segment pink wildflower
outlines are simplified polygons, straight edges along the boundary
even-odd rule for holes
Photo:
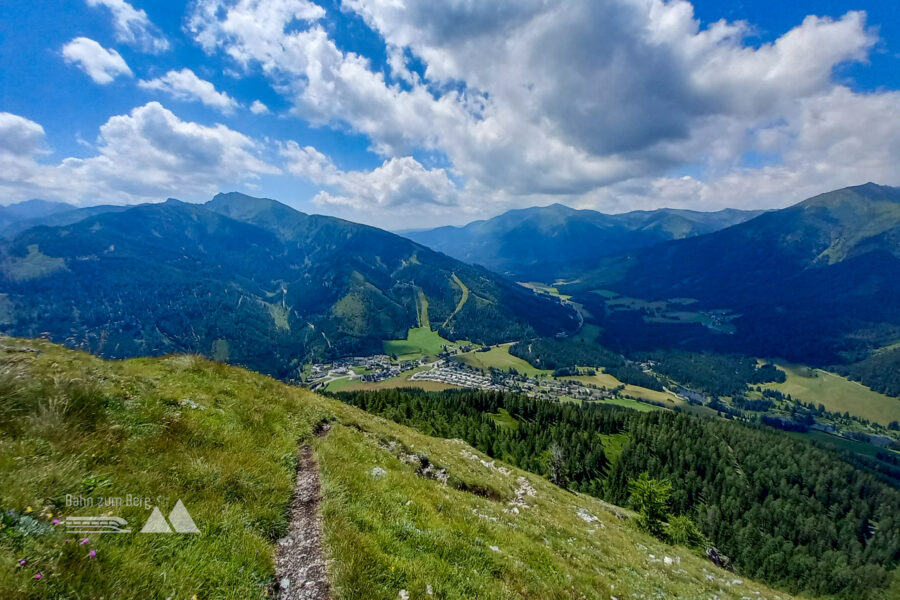
[[[80,541],[80,545],[85,545],[89,543],[90,542],[90,538],[85,538]]]
[[[27,565],[27,560],[25,559],[20,559],[18,562],[19,566],[23,566]]]
[[[35,580],[41,580],[43,576],[42,577],[42,573],[38,572],[34,577]]]

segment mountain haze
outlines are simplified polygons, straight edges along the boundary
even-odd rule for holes
[[[0,237],[11,238],[17,234],[30,228],[43,225],[53,227],[73,224],[93,216],[109,212],[120,212],[131,208],[130,206],[116,205],[101,205],[79,208],[66,204],[61,204],[59,210],[26,218],[21,218],[7,222],[4,226],[0,227]]]
[[[513,210],[488,220],[474,222],[462,227],[447,227],[403,233],[411,239],[466,262],[480,264],[488,268],[520,279],[552,281],[559,277],[567,277],[589,268],[599,258],[670,240],[687,238],[725,228],[759,215],[763,211],[744,211],[729,209],[709,213],[689,210],[663,209],[648,211],[636,211],[620,214],[606,214],[590,210],[577,210],[559,204]]]
[[[204,206],[172,200],[92,216],[67,226],[30,228],[0,245],[0,322],[5,333],[32,336],[47,334],[52,339],[108,357],[187,352],[201,353],[284,377],[296,376],[296,368],[305,358],[380,352],[382,339],[404,338],[409,327],[419,326],[423,313],[445,337],[491,343],[537,334],[549,335],[578,325],[570,309],[541,297],[481,268],[469,266],[391,233],[335,218],[304,214],[276,201],[237,194],[221,194]]]
[[[58,202],[53,202],[37,199],[33,199],[5,206],[0,206],[0,232],[13,224],[34,219],[39,219],[62,212],[74,209],[74,205]]]

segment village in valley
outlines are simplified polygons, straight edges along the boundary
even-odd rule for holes
[[[352,386],[356,389],[374,388],[375,384],[385,384],[389,387],[427,387],[426,382],[449,388],[462,388],[523,393],[529,397],[546,400],[581,401],[602,401],[617,398],[653,405],[671,407],[675,405],[652,399],[622,395],[626,385],[608,387],[566,378],[555,378],[550,373],[526,374],[512,368],[508,370],[491,367],[484,369],[465,364],[465,356],[475,353],[487,353],[491,348],[485,347],[474,350],[467,346],[462,348],[448,347],[436,357],[423,356],[416,359],[396,360],[385,354],[338,359],[328,363],[312,364],[303,384],[313,390],[334,391]],[[495,350],[505,350],[505,346],[497,346]],[[677,396],[673,392],[673,401]]]

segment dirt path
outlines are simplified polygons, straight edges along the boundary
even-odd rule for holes
[[[286,536],[279,541],[278,555],[276,562],[276,574],[278,585],[277,599],[285,600],[328,600],[330,596],[326,565],[322,550],[322,526],[318,506],[320,495],[320,486],[317,467],[311,446],[305,445],[300,448],[296,485],[291,510],[291,521]]]

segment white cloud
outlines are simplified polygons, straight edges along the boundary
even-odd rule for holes
[[[44,143],[45,132],[41,125],[25,118],[8,112],[0,112],[0,153],[16,155],[31,158],[45,150]]]
[[[220,48],[244,66],[258,64],[293,100],[295,114],[316,124],[345,124],[369,137],[375,150],[386,157],[402,157],[419,148],[448,155],[454,170],[470,183],[513,194],[582,194],[599,187],[707,158],[706,148],[713,145],[731,161],[743,147],[733,139],[697,141],[696,133],[745,136],[746,131],[781,115],[793,102],[829,90],[833,68],[841,62],[864,59],[874,40],[866,30],[862,13],[849,13],[840,20],[810,18],[774,42],[756,48],[745,45],[746,25],[720,22],[701,30],[689,3],[681,1],[627,0],[600,3],[587,0],[524,1],[487,3],[374,0],[345,0],[344,6],[361,14],[386,40],[389,65],[406,86],[392,85],[364,57],[340,50],[317,21],[325,12],[307,0],[280,0],[272,11],[253,1],[200,0],[188,25],[207,52]],[[424,61],[428,82],[419,82],[407,68],[405,52]],[[467,85],[461,93],[454,81]]]
[[[13,140],[7,148],[0,145],[0,190],[6,198],[13,200],[37,196],[77,201],[124,203],[159,200],[171,195],[186,199],[198,199],[210,196],[224,184],[251,182],[266,174],[276,174],[281,171],[260,158],[261,145],[248,137],[223,125],[208,126],[181,120],[156,101],[134,109],[128,114],[111,117],[100,129],[97,142],[98,154],[87,158],[67,158],[56,164],[42,164],[36,159],[44,142],[41,126],[17,115],[0,115],[0,136]]]
[[[77,37],[63,47],[62,54],[66,62],[77,65],[97,83],[103,85],[110,83],[119,75],[132,76],[132,72],[124,60],[117,51],[104,49],[100,44],[93,40],[83,37]]]
[[[290,173],[335,189],[337,194],[322,190],[313,200],[320,205],[347,206],[365,212],[371,212],[386,208],[394,208],[412,205],[418,206],[433,205],[446,207],[456,205],[458,198],[458,191],[444,169],[427,169],[412,157],[391,158],[372,171],[343,171],[337,168],[329,158],[311,146],[302,147],[294,142],[289,142],[280,150],[287,163],[287,169]]]
[[[217,91],[211,82],[201,79],[190,69],[185,68],[180,71],[170,70],[165,76],[150,80],[142,80],[138,82],[139,86],[145,89],[163,91],[180,100],[199,101],[208,106],[225,113],[231,113],[239,105],[236,101],[225,93]]]
[[[270,111],[268,107],[263,103],[259,100],[255,100],[250,107],[250,111],[254,114],[268,114]]]
[[[88,5],[94,7],[102,6],[110,11],[114,24],[116,39],[120,42],[129,44],[149,53],[160,53],[169,49],[169,43],[160,30],[152,23],[144,10],[136,9],[131,5],[123,0],[86,0]]]
[[[784,206],[823,192],[871,181],[887,185],[900,186],[900,174],[896,167],[900,159],[900,91],[858,94],[844,87],[837,87],[827,93],[806,99],[793,109],[789,118],[756,132],[751,149],[777,155],[778,161],[755,168],[735,168],[719,173],[705,181],[689,178],[659,178],[640,182],[629,191],[620,193],[616,201],[628,205],[653,200],[667,205],[713,209],[747,205],[771,208]],[[617,194],[614,186],[607,198],[598,197],[595,201],[602,206]]]

